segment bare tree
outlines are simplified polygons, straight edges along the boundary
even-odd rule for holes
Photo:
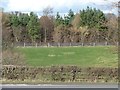
[[[52,16],[53,12],[53,8],[49,6],[45,8],[44,8],[43,12],[43,16]]]
[[[41,39],[45,38],[44,39],[43,41],[46,43],[47,41],[51,41],[52,39],[52,33],[54,29],[54,25],[52,20],[47,16],[43,16],[40,18],[41,32]]]

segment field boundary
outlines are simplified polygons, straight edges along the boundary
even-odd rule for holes
[[[116,44],[112,44],[107,42],[97,43],[91,42],[93,43],[14,43],[13,46],[16,47],[75,47],[88,46],[118,46],[119,45],[118,41]]]
[[[55,66],[47,67],[43,67],[21,66],[4,65],[3,67],[2,74],[2,78],[6,80],[13,80],[22,81],[24,82],[26,80],[33,80],[39,82],[115,82],[113,83],[118,82],[118,68],[99,68],[93,67],[83,68],[75,66]]]

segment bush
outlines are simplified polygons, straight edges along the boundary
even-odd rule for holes
[[[4,80],[5,79],[10,80],[8,79],[15,80],[28,80],[26,79],[32,80],[47,81],[45,82],[50,81],[59,81],[63,82],[68,81],[74,82],[72,81],[82,82],[80,81],[95,82],[97,81],[98,82],[104,81],[105,82],[113,81],[111,82],[117,82],[118,80],[118,68],[91,68],[93,67],[89,68],[83,68],[71,66],[67,66],[61,67],[57,66],[53,67],[39,67],[35,68],[37,67],[19,66],[3,66],[2,76]]]
[[[5,65],[25,65],[25,64],[24,60],[25,62],[24,57],[21,53],[15,52],[17,51],[6,49],[8,50],[4,50],[2,53],[3,57],[2,64]]]

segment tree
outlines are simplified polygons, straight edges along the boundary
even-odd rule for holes
[[[39,38],[40,33],[39,35],[40,30],[40,26],[38,18],[37,14],[36,16],[32,11],[30,14],[30,19],[27,25],[27,27],[28,33],[33,43],[34,42],[35,42],[37,38]]]
[[[103,39],[102,35],[102,31],[103,32],[107,31],[106,20],[107,22],[105,15],[102,11],[98,9],[98,10],[94,8],[94,9],[87,7],[87,8],[85,11],[84,8],[81,12],[80,10],[80,27],[87,27],[87,34],[88,32],[87,37],[85,34],[85,38],[89,40],[86,41],[91,41],[92,40],[94,42],[99,42]]]
[[[40,18],[41,32],[41,37],[42,41],[46,42],[44,43],[52,41],[52,34],[54,29],[54,25],[53,20],[52,20],[47,16],[43,16]]]
[[[12,43],[14,42],[14,38],[13,31],[11,27],[10,18],[10,14],[8,13],[4,13],[3,11],[2,18],[2,46],[3,50],[6,49],[13,48]]]
[[[68,13],[69,23],[70,25],[71,23],[74,18],[74,16],[75,16],[73,11],[72,10],[71,8]]]
[[[71,25],[71,23],[74,18],[74,12],[70,9],[68,13],[68,15],[64,16],[64,24],[65,26],[70,25]]]
[[[64,27],[62,24],[54,28],[53,37],[53,41],[58,43],[59,41],[59,43],[63,42],[63,37],[62,39],[63,36],[62,31],[63,33]]]
[[[64,16],[64,24],[65,26],[69,25],[69,19],[71,19],[67,16]]]
[[[53,8],[48,6],[49,7],[44,8],[43,12],[43,16],[49,16],[47,17],[52,18],[53,10]]]
[[[54,41],[67,42],[71,42],[71,36],[72,32],[71,34],[72,25],[72,21],[74,18],[74,12],[70,9],[67,15],[65,16],[64,14],[64,18],[61,17],[58,11],[55,19],[55,24],[54,35],[56,36],[53,36]],[[62,40],[55,40],[56,38],[60,39]]]
[[[24,43],[27,39],[28,37],[29,39],[27,32],[27,25],[29,21],[29,16],[30,15],[19,12],[12,12],[10,15],[10,22],[13,32],[13,33],[15,37],[15,41],[18,42],[23,42],[24,40]]]
[[[13,32],[15,39],[16,42],[19,42],[20,37],[21,33],[20,29],[19,31],[20,26],[19,17],[18,16],[19,12],[12,12],[10,15],[10,22]]]
[[[20,13],[19,16],[20,28],[19,29],[21,32],[21,41],[24,42],[22,41],[26,42],[29,38],[28,34],[26,33],[28,33],[27,30],[27,25],[30,19],[29,15],[28,14]]]
[[[77,29],[78,27],[79,29],[80,19],[80,15],[81,14],[77,13],[76,14],[74,17],[74,18],[71,23],[73,27]]]
[[[37,15],[32,12],[31,11],[30,15],[24,13],[18,12],[16,12],[4,14],[3,18],[3,22],[4,22],[3,26],[4,32],[3,30],[4,39],[9,38],[7,39],[12,39],[13,42],[34,42],[39,40],[41,42],[45,42],[45,43],[54,41],[57,42],[101,42],[103,41],[112,42],[116,43],[117,41],[118,29],[115,27],[119,26],[117,24],[117,20],[119,19],[116,19],[115,15],[105,15],[101,10],[93,8],[94,9],[87,7],[87,9],[80,10],[80,13],[74,14],[74,13],[71,9],[69,10],[67,15],[61,16],[59,12],[58,11],[54,19],[51,16],[53,11],[54,10],[49,7],[48,7],[43,10],[43,16],[40,17],[40,20]],[[7,36],[6,34],[7,32]]]
[[[60,15],[58,11],[55,19],[55,27],[60,26],[58,25],[64,24],[64,20],[63,19]]]
[[[96,10],[94,7],[94,9],[87,7],[87,9],[85,10],[80,11],[80,17],[81,19],[80,26],[84,27],[82,26],[87,26],[89,28],[94,28],[100,30],[102,30],[106,28],[105,26],[104,28],[105,19],[106,21],[105,14],[100,10]]]
[[[107,32],[106,33],[106,38],[107,42],[114,43],[115,45],[118,41],[118,21],[117,17],[113,14],[110,14],[110,13],[106,15],[107,19],[107,23],[106,24],[108,28]]]

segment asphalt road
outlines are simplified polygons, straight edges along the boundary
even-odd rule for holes
[[[3,88],[118,88],[118,85],[116,84],[87,84],[73,85],[57,85],[47,84],[33,85],[19,84],[4,84],[0,86]]]

